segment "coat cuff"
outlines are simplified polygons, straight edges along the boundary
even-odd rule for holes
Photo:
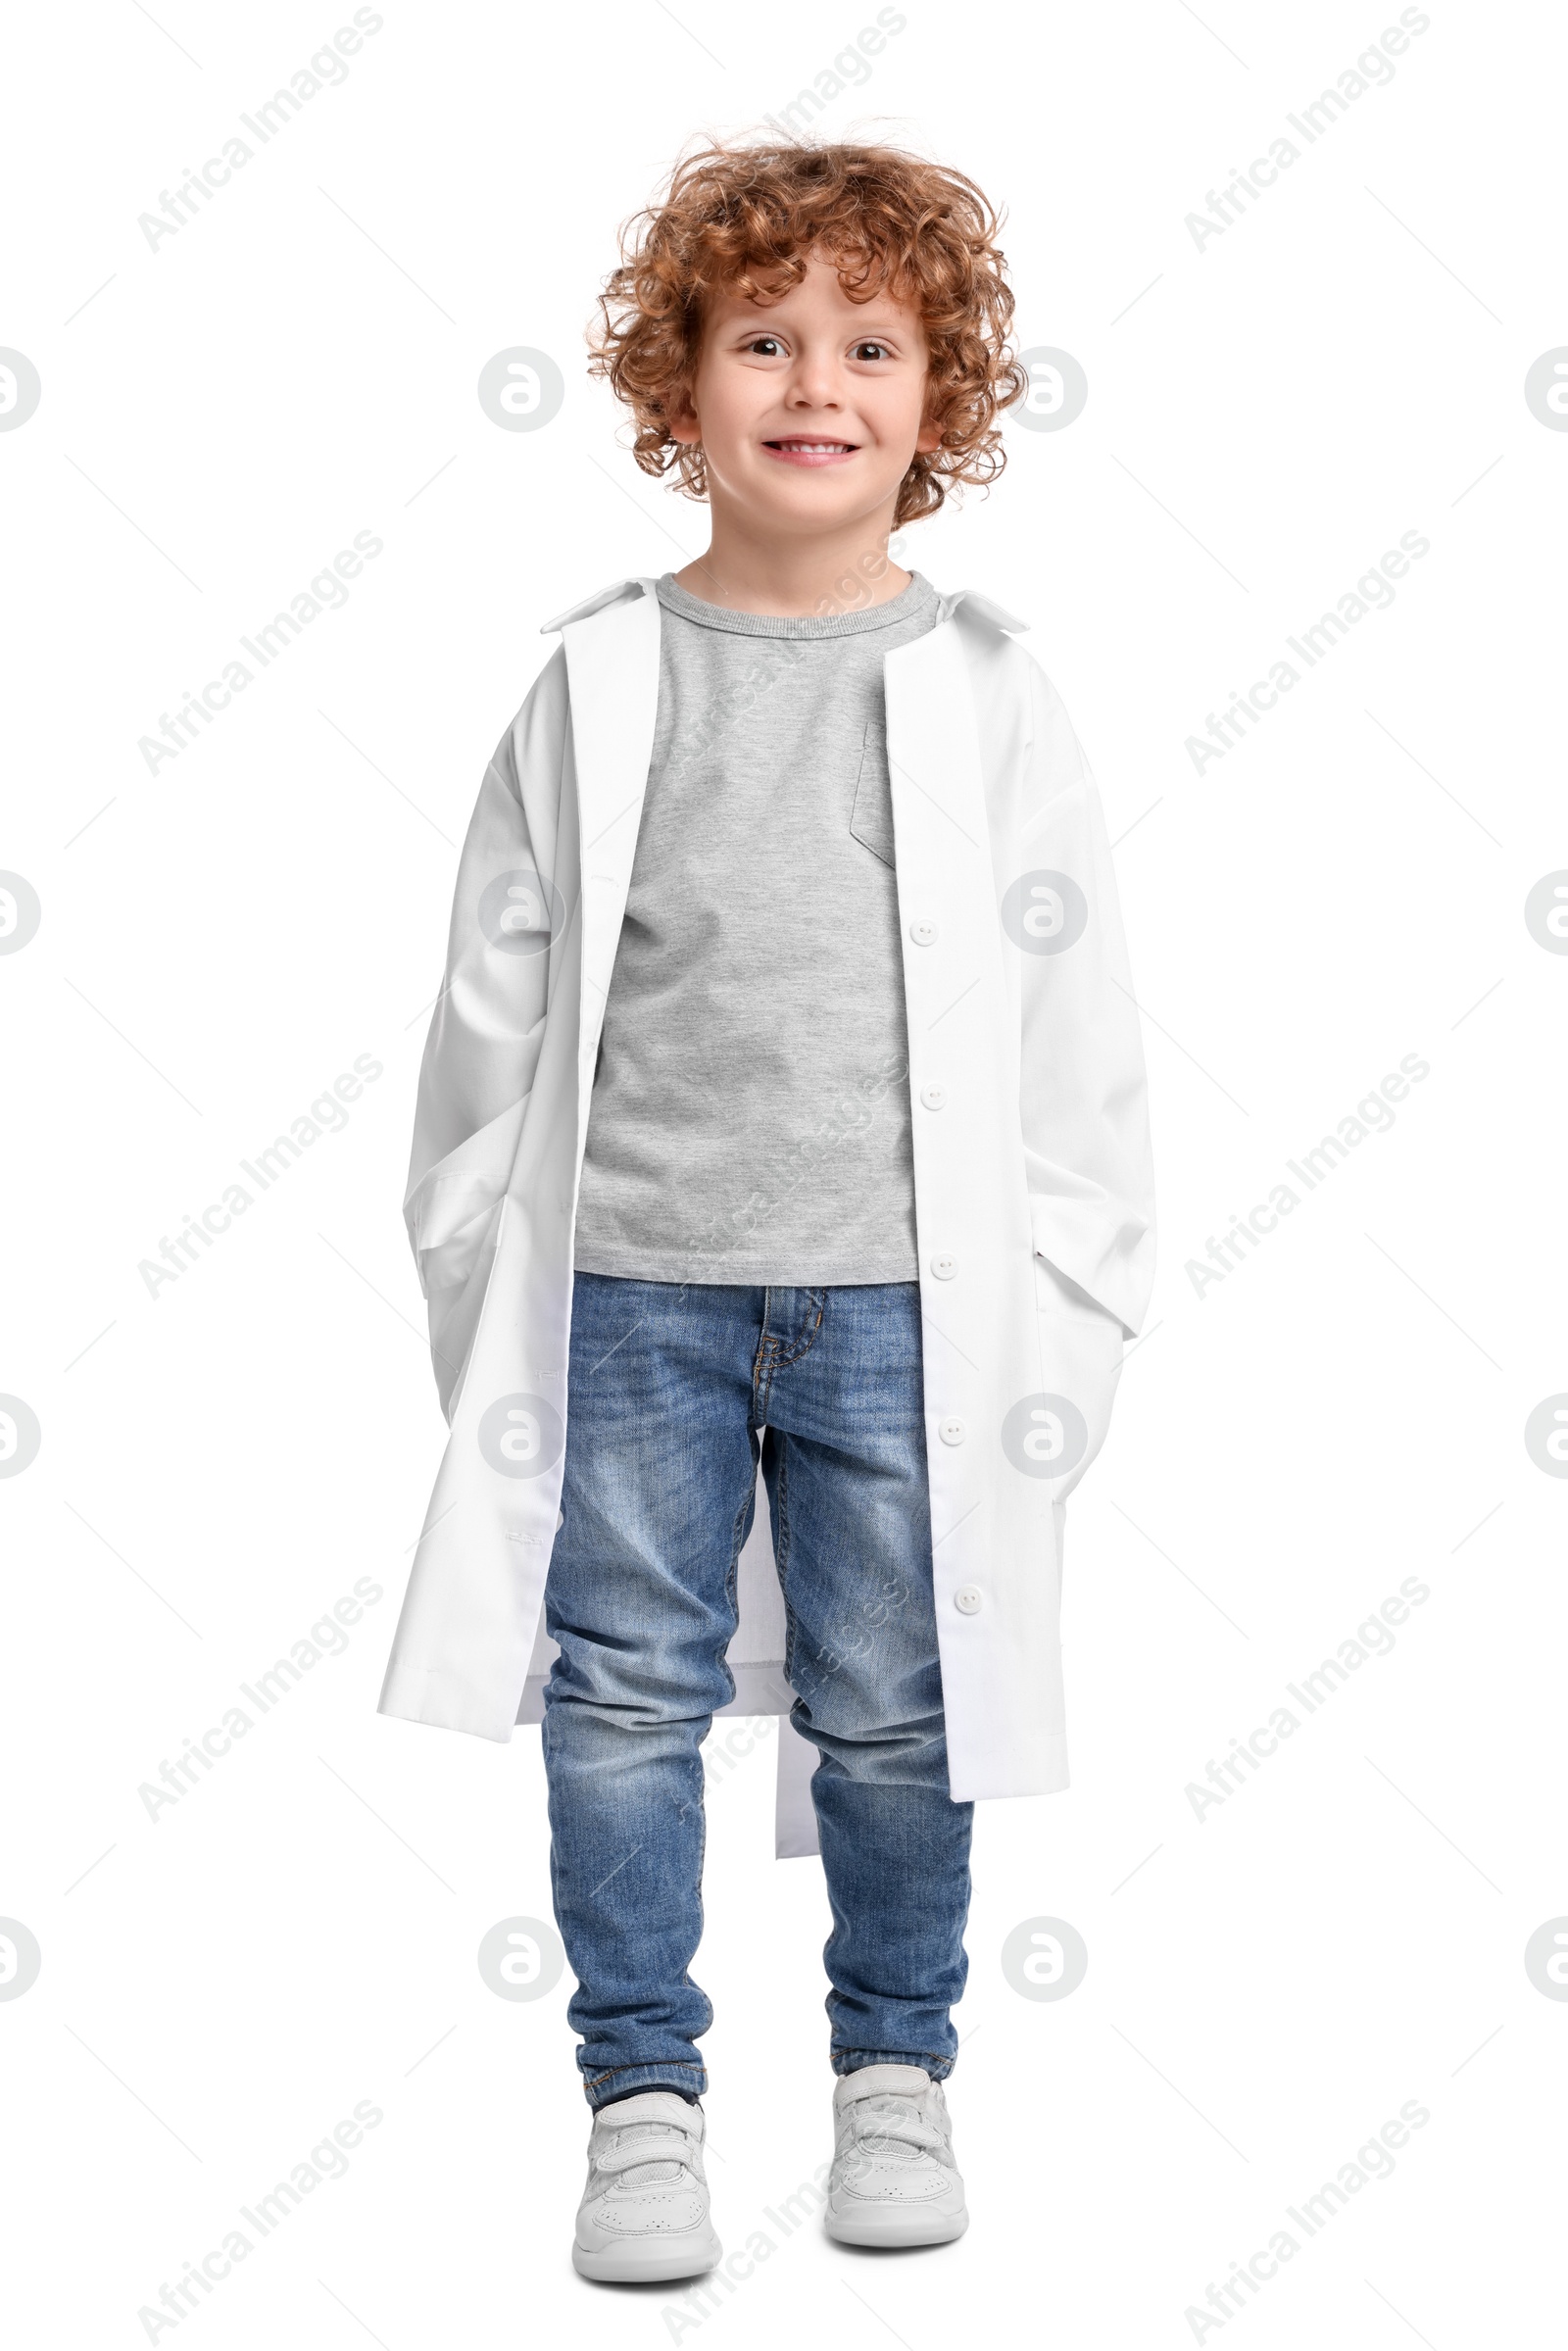
[[[515,1708],[503,1708],[499,1713],[476,1696],[473,1683],[431,1669],[424,1669],[394,1662],[388,1669],[377,1709],[383,1715],[465,1733],[502,1743],[511,1741]]]

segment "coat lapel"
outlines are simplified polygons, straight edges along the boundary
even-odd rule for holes
[[[652,577],[625,583],[640,590],[564,626],[572,721],[567,755],[573,762],[581,849],[581,989],[578,1042],[579,1068],[592,1065],[603,1021],[634,858],[657,721],[661,641],[660,609]],[[579,1162],[589,1088],[580,1087]]]
[[[903,837],[929,843],[939,862],[945,852],[989,858],[978,743],[966,667],[955,621],[946,616],[932,631],[888,655],[885,666],[890,781],[902,853]]]

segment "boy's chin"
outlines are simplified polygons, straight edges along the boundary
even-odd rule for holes
[[[812,473],[782,467],[747,484],[737,500],[754,521],[769,521],[783,533],[832,533],[885,511],[897,493],[898,482],[891,482],[884,491],[861,475],[853,479],[847,467],[842,473]]]

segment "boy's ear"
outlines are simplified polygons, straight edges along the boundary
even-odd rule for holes
[[[691,446],[699,443],[701,438],[700,426],[694,410],[687,399],[683,399],[676,405],[672,405],[667,420],[667,425],[671,438],[679,444]]]
[[[915,454],[931,454],[941,447],[942,429],[938,423],[929,419],[922,423],[915,442]]]

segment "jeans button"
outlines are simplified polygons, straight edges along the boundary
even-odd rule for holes
[[[948,1416],[939,1423],[939,1435],[945,1444],[955,1446],[963,1443],[967,1435],[966,1423],[958,1416]]]
[[[957,1589],[954,1595],[954,1601],[956,1608],[966,1615],[973,1615],[979,1612],[982,1606],[982,1594],[978,1588],[973,1585],[966,1585]]]
[[[956,1275],[957,1261],[954,1255],[945,1253],[933,1255],[930,1261],[930,1271],[935,1278],[942,1280],[951,1280]]]
[[[940,1110],[947,1102],[947,1089],[939,1084],[931,1084],[921,1088],[920,1099],[923,1105],[931,1110]]]

